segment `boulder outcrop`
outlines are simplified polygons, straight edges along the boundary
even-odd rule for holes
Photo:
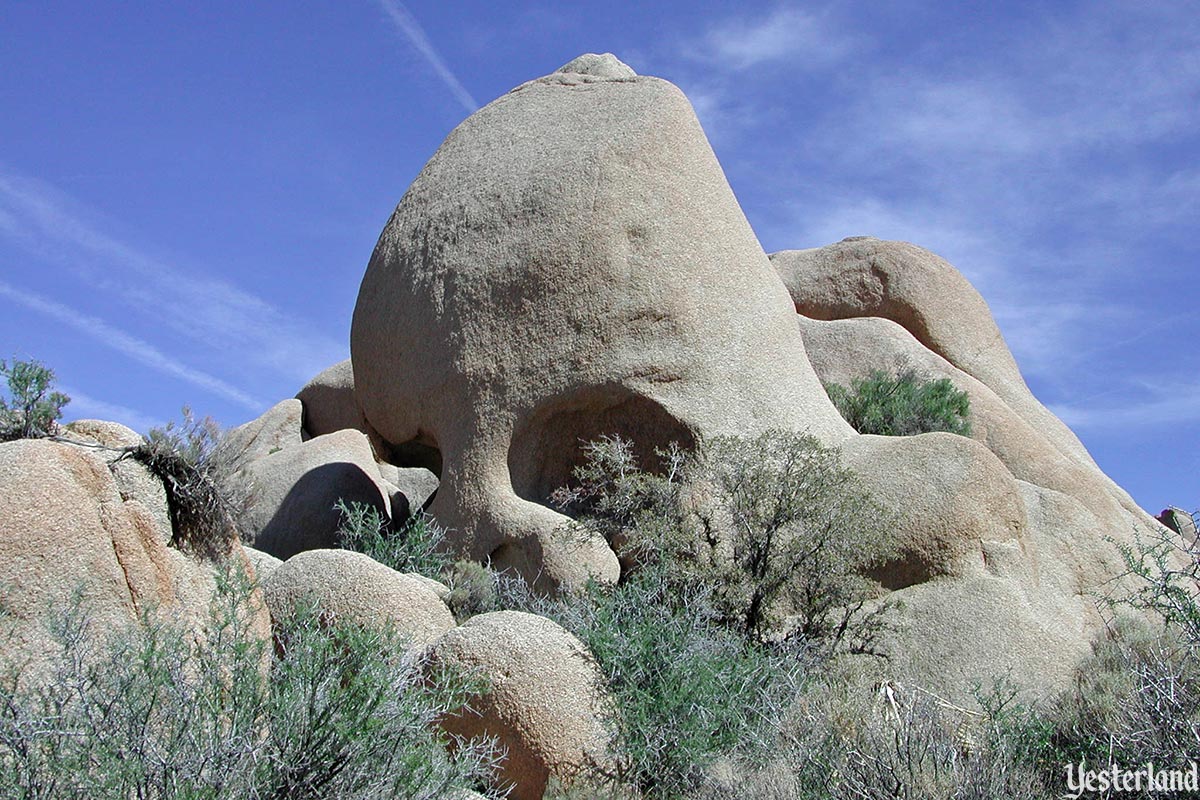
[[[240,515],[239,524],[243,538],[256,548],[284,560],[306,550],[336,547],[342,519],[337,507],[338,501],[365,503],[390,516],[390,493],[381,478],[366,436],[359,431],[345,429],[267,453],[244,465],[236,478],[250,491],[250,502]]]
[[[381,235],[360,288],[350,333],[356,397],[369,423],[391,446],[436,448],[444,465],[432,512],[451,532],[460,554],[514,569],[546,589],[582,584],[589,575],[611,581],[618,575],[617,559],[603,540],[566,534],[564,518],[546,504],[550,491],[565,483],[582,458],[581,441],[618,433],[636,442],[648,467],[655,447],[714,434],[809,429],[834,442],[852,434],[821,389],[804,353],[791,302],[740,209],[686,97],[667,81],[638,75],[611,56],[584,56],[551,75],[522,85],[470,117],[451,133],[407,191]]]
[[[176,548],[169,520],[153,508],[164,490],[161,483],[150,493],[150,476],[141,484],[148,494],[124,489],[117,470],[139,465],[115,463],[111,452],[70,443],[43,440],[22,440],[0,444],[0,491],[7,513],[0,515],[0,584],[5,617],[4,662],[25,669],[25,676],[36,676],[42,664],[58,652],[58,644],[47,625],[53,615],[66,612],[75,602],[92,630],[102,635],[134,625],[148,618],[173,618],[202,636],[219,569],[250,570],[249,564],[237,540],[221,541],[191,552]],[[255,593],[245,603],[251,631],[264,638],[268,633],[267,611]],[[221,554],[218,562],[210,559],[212,553]]]

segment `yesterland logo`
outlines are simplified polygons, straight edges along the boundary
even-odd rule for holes
[[[1183,768],[1160,770],[1148,762],[1132,770],[1114,764],[1100,770],[1087,769],[1086,762],[1066,765],[1066,775],[1069,792],[1062,796],[1073,800],[1085,795],[1105,797],[1116,793],[1146,791],[1160,793],[1168,793],[1188,791],[1193,792],[1200,791],[1200,770],[1195,760]]]

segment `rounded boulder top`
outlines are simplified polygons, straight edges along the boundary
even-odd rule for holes
[[[631,68],[611,53],[596,54],[592,53],[584,53],[556,70],[556,74],[567,73],[592,76],[598,78],[613,80],[631,79],[637,77],[637,73]]]

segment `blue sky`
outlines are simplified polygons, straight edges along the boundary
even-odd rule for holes
[[[1192,2],[626,3],[591,4],[368,0],[291,3],[190,3],[14,2],[0,2],[0,355],[37,358],[56,368],[72,416],[112,417],[142,430],[176,416],[184,403],[231,426],[251,418],[348,352],[348,328],[357,288],[378,233],[407,186],[447,133],[474,108],[584,52],[614,52],[639,72],[667,77],[688,92],[765,250],[817,246],[860,234],[908,240],[939,252],[962,270],[987,299],[1034,392],[1076,430],[1102,466],[1152,513],[1167,505],[1200,506],[1200,382],[1196,285],[1200,272],[1200,9]]]

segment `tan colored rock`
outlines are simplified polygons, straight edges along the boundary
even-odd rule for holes
[[[1184,510],[1176,507],[1169,507],[1161,512],[1156,518],[1161,523],[1177,533],[1182,534],[1189,542],[1197,540],[1197,526],[1194,517]]]
[[[408,573],[402,573],[407,577],[409,577],[419,582],[435,594],[438,598],[444,602],[451,592],[450,588],[443,583],[432,578],[413,572]]]
[[[1064,455],[1040,432],[1014,411],[990,388],[925,347],[909,332],[891,320],[875,317],[820,321],[801,316],[799,320],[811,362],[824,383],[838,383],[849,388],[855,380],[867,378],[874,369],[894,374],[905,368],[915,369],[925,379],[948,378],[958,389],[967,392],[970,403],[971,437],[989,448],[1016,478],[1074,496],[1100,516],[1111,516],[1132,505],[1132,501],[1101,472]]]
[[[304,440],[302,425],[303,406],[300,400],[292,399],[282,401],[254,420],[230,430],[222,440],[218,449],[218,456],[235,470],[259,459],[302,444]]]
[[[417,445],[440,450],[442,482],[430,511],[449,530],[460,554],[515,569],[544,588],[580,585],[590,575],[614,581],[619,564],[605,542],[564,533],[565,519],[546,505],[550,491],[566,483],[582,457],[580,442],[616,432],[638,443],[647,465],[653,465],[652,448],[676,441],[688,446],[698,435],[808,429],[832,442],[851,435],[809,368],[788,294],[760,248],[684,95],[665,80],[636,76],[613,58],[586,55],[553,75],[524,84],[471,116],[448,137],[406,193],[380,237],[360,289],[350,337],[356,396],[370,424],[394,447]]]
[[[257,579],[260,584],[266,581],[269,575],[285,562],[265,552],[247,546],[243,548],[249,561],[254,568]]]
[[[471,738],[481,736],[496,737],[507,752],[497,777],[501,787],[512,785],[511,799],[526,800],[541,799],[551,776],[568,785],[583,780],[597,768],[610,769],[612,763],[604,721],[612,711],[603,689],[603,680],[590,655],[577,639],[555,623],[540,616],[514,611],[501,611],[476,616],[436,641],[429,651],[432,664],[447,664],[479,674],[491,684],[487,695],[473,700],[469,707],[443,719],[441,726],[451,734]]]
[[[154,530],[164,544],[171,544],[173,532],[170,509],[166,491],[162,481],[127,451],[145,443],[144,438],[131,429],[118,423],[101,420],[79,420],[66,425],[61,437],[88,446],[96,446],[95,454],[107,463],[116,481],[123,501],[136,500],[144,506],[154,519]]]
[[[988,546],[994,543],[1013,543],[1020,548],[1027,524],[1017,483],[1001,462],[985,447],[969,439],[949,433],[931,433],[910,437],[859,436],[843,445],[844,463],[853,470],[872,497],[887,513],[881,524],[898,543],[877,576],[886,588],[896,589],[946,576],[960,577],[986,572]]]
[[[252,488],[252,502],[238,518],[243,538],[257,548],[285,561],[301,551],[337,546],[341,515],[335,507],[338,501],[367,503],[390,515],[390,504],[366,436],[359,431],[346,429],[314,438],[265,455],[248,463],[242,472],[242,480]]]
[[[853,237],[825,247],[777,252],[771,256],[771,262],[782,277],[800,314],[816,319],[827,320],[861,317],[882,317],[900,324],[927,348],[992,389],[1005,403],[1050,441],[1064,455],[1092,468],[1096,468],[1088,452],[1068,428],[1036,400],[1026,385],[985,301],[958,270],[932,252],[905,242],[885,241],[869,237]]]
[[[368,427],[354,395],[353,369],[350,360],[346,359],[328,368],[316,376],[300,390],[296,397],[303,404],[303,427],[309,436],[318,436],[346,429],[354,429],[367,433]]]
[[[117,448],[137,447],[145,441],[143,437],[135,431],[125,425],[107,420],[81,419],[67,424],[64,429],[63,434],[69,438],[73,435],[77,435],[106,447]]]
[[[404,501],[403,505],[413,514],[425,508],[438,488],[440,482],[436,474],[423,467],[398,467],[385,462],[379,464],[380,473],[384,480],[394,488],[394,492],[403,496]],[[398,518],[401,513],[397,511]]]
[[[0,600],[8,616],[4,623],[9,635],[2,652],[6,663],[24,665],[34,674],[57,649],[46,627],[49,614],[66,610],[78,592],[80,607],[98,636],[137,623],[145,613],[177,617],[200,634],[214,590],[217,565],[201,555],[185,553],[169,545],[172,537],[162,533],[154,516],[138,498],[124,498],[110,463],[99,450],[41,439],[0,443],[0,496],[5,497],[5,513],[0,514]],[[248,568],[239,544],[233,540],[213,544],[232,568]],[[246,609],[256,635],[267,636],[266,609],[252,597]]]
[[[346,550],[329,549],[306,551],[290,558],[269,574],[263,582],[264,592],[273,618],[277,621],[288,619],[298,603],[315,602],[322,617],[340,623],[345,623],[381,630],[390,628],[410,642],[413,647],[420,648],[432,643],[455,625],[453,617],[446,606],[425,582],[395,571],[363,554]]]

